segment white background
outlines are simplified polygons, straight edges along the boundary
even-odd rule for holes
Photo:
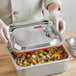
[[[63,1],[62,4],[61,14],[63,18],[66,22],[66,31],[71,31],[76,30],[76,0],[61,0]]]

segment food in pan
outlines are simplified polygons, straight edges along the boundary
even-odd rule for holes
[[[18,54],[11,52],[17,65],[25,67],[25,66],[29,66],[38,64],[50,62],[60,60],[68,58],[67,57],[67,55],[61,47],[56,47],[58,48],[51,48],[42,50],[34,51],[31,52]]]

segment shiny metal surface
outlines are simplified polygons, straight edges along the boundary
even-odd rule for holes
[[[76,38],[74,37],[70,39],[69,44],[75,48],[76,48]]]
[[[34,50],[44,48],[55,46],[61,45],[63,43],[63,39],[60,33],[55,30],[53,24],[52,23],[47,21],[47,20],[43,21],[42,21],[34,23],[22,24],[23,25],[19,24],[20,25],[16,24],[10,25],[10,31],[9,29],[10,33],[10,38],[9,43],[11,46],[10,47],[16,52],[21,52]],[[38,28],[36,29],[33,27],[37,26],[40,26],[41,24],[42,28]]]
[[[71,55],[70,54],[64,46],[62,46],[62,48],[67,55],[68,55],[67,59],[55,61],[46,63],[39,64],[31,66],[23,67],[18,66],[15,62],[13,56],[11,54],[11,50],[12,49],[8,48],[8,51],[10,55],[12,62],[14,65],[17,75],[18,76],[44,76],[58,73],[62,73],[63,72],[67,69],[68,65],[68,60],[72,59]],[[56,68],[57,68],[57,69],[56,70]]]
[[[68,44],[70,51],[75,58],[76,56],[76,37],[74,37],[66,39],[66,41]]]
[[[66,39],[67,42],[71,48],[76,49],[76,37],[74,37]]]

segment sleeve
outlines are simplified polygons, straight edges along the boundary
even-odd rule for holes
[[[54,3],[55,2],[59,4],[60,5],[60,9],[61,7],[62,0],[45,0],[45,7],[47,7],[50,3]]]

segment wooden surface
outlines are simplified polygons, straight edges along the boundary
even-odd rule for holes
[[[0,76],[16,76],[16,73],[14,69],[13,65],[11,61],[11,59],[6,48],[5,44],[1,43],[0,46]],[[76,76],[76,58],[72,57],[74,58],[70,61],[69,62],[68,68],[66,72],[65,70],[65,72],[61,74],[53,75],[54,76]],[[64,33],[63,37],[66,39],[67,38],[73,37],[76,36],[76,31],[72,31],[74,32],[70,32]],[[65,42],[64,44],[67,49],[69,50],[67,43]]]

